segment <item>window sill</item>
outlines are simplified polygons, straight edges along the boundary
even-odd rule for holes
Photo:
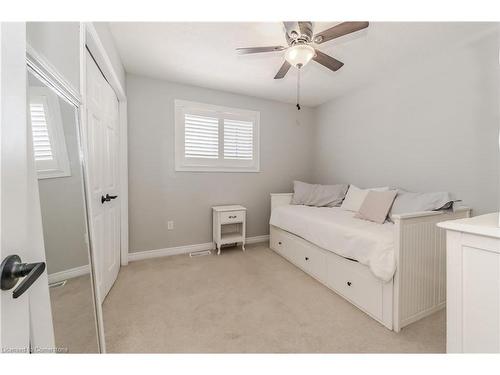
[[[188,166],[178,166],[175,168],[175,172],[211,172],[234,173],[260,173],[260,167],[247,168],[237,167],[232,168],[230,167],[210,167]]]
[[[54,170],[48,170],[44,171],[38,171],[37,173],[37,177],[39,180],[42,179],[58,178],[65,177],[70,177],[71,175],[72,174],[68,171]]]

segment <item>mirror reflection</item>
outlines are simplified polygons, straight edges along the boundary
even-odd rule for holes
[[[86,211],[83,184],[82,164],[80,160],[80,150],[77,108],[67,102],[54,91],[30,72],[28,80],[29,84],[29,112],[32,126],[34,159],[38,181],[47,269],[49,277],[50,295],[56,348],[62,352],[77,353],[98,353],[98,343],[89,259],[89,247]]]

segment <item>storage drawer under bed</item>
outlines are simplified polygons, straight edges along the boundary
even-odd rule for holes
[[[287,259],[291,261],[294,259],[294,248],[291,244],[287,239],[284,232],[276,230],[276,229],[271,227],[270,232],[270,248],[278,253]]]
[[[365,310],[378,319],[383,319],[383,281],[380,280],[373,276],[369,268],[356,262],[331,253],[327,258],[327,267],[328,271],[327,282],[330,287],[362,309]]]
[[[373,276],[369,268],[355,261],[349,260],[329,251],[323,250],[311,243],[299,237],[275,227],[270,226],[270,247],[275,251],[293,263],[307,273],[319,280],[327,286],[378,320],[383,320],[384,282]]]
[[[312,276],[324,282],[327,282],[327,272],[326,255],[324,251],[318,248],[309,247],[305,248],[301,243],[303,240],[287,232],[273,228],[271,228],[271,234],[270,247],[284,257]]]

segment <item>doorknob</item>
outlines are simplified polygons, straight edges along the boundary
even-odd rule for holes
[[[0,286],[1,290],[10,290],[15,286],[20,278],[25,277],[19,285],[13,290],[13,298],[17,298],[23,294],[38,278],[42,274],[45,269],[45,262],[31,263],[22,263],[21,258],[17,255],[10,255],[3,260],[0,266]]]
[[[104,204],[106,202],[108,202],[112,200],[117,198],[118,197],[117,195],[113,196],[111,196],[108,194],[105,195],[107,196],[101,196],[101,203]]]

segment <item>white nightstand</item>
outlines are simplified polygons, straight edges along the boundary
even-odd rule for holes
[[[212,207],[213,211],[213,241],[216,247],[218,256],[221,251],[221,246],[225,244],[238,243],[242,243],[242,250],[245,251],[246,223],[246,208],[240,205],[229,205],[225,206],[218,206]]]

